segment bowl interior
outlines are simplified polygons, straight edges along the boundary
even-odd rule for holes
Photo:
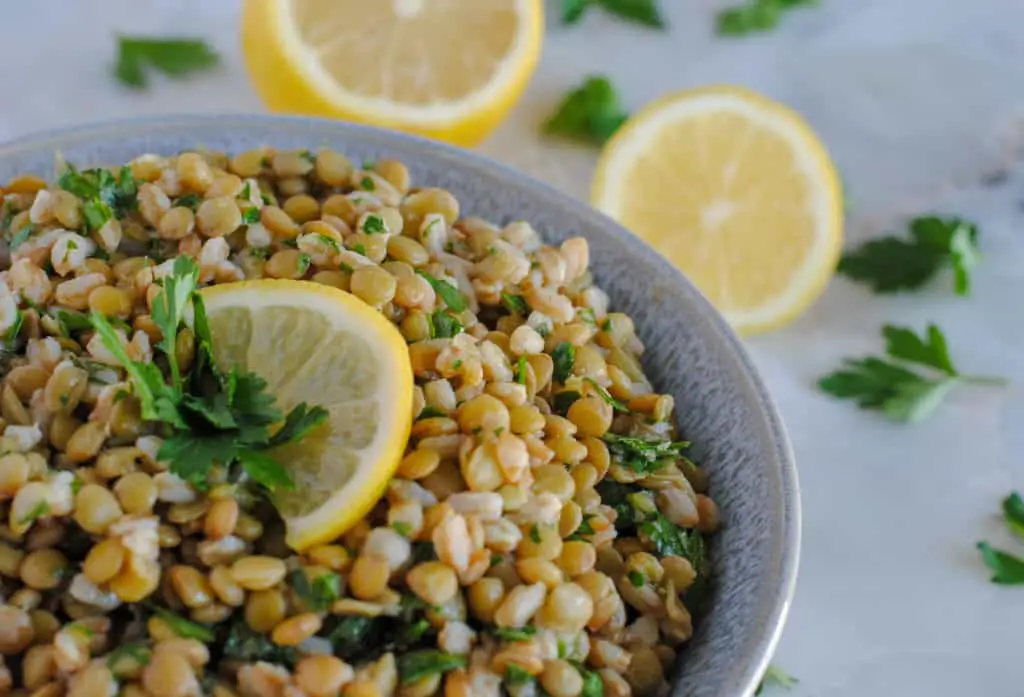
[[[55,151],[79,167],[120,163],[146,152],[169,154],[201,146],[232,152],[265,145],[287,148],[333,147],[355,160],[395,157],[408,165],[415,184],[447,188],[459,198],[464,215],[478,216],[500,223],[526,219],[548,240],[555,242],[580,234],[590,240],[591,264],[600,285],[610,294],[613,309],[630,314],[647,349],[643,363],[654,386],[675,398],[677,418],[683,436],[694,442],[693,456],[711,476],[712,493],[721,510],[724,526],[710,544],[715,585],[709,606],[672,676],[674,697],[738,697],[752,692],[777,642],[794,587],[799,545],[799,507],[795,469],[786,435],[775,409],[738,340],[700,294],[661,257],[608,218],[530,178],[476,155],[410,137],[359,126],[319,120],[258,116],[178,117],[92,126],[26,138],[0,148],[0,183],[16,174],[31,173],[51,178]]]

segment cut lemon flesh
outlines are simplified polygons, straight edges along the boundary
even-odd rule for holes
[[[332,540],[367,514],[384,491],[403,454],[411,425],[413,379],[405,343],[397,329],[376,311],[348,293],[319,284],[286,280],[260,280],[213,286],[203,291],[217,362],[224,368],[236,365],[265,379],[283,414],[301,402],[326,408],[329,419],[301,440],[270,451],[297,484],[295,490],[274,492],[274,503],[286,523],[288,544],[297,550]]]
[[[713,87],[678,93],[662,98],[638,113],[615,135],[602,154],[592,189],[592,205],[614,218],[651,245],[688,276],[739,332],[752,333],[781,326],[797,316],[820,295],[836,267],[842,244],[842,196],[839,178],[826,150],[803,119],[787,107],[745,90],[732,87]]]
[[[244,57],[255,87],[271,110],[335,117],[403,130],[464,145],[475,145],[494,129],[524,90],[539,57],[543,23],[542,0],[255,0],[245,0],[242,31]]]

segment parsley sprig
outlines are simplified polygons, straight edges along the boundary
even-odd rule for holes
[[[547,134],[567,137],[594,145],[603,145],[627,119],[628,115],[621,105],[618,93],[607,77],[594,75],[586,78],[582,84],[565,95],[554,113],[544,124],[543,129]]]
[[[890,236],[870,241],[843,255],[837,271],[856,281],[868,284],[875,293],[891,293],[921,288],[944,268],[952,268],[954,276],[954,289],[957,295],[965,296],[970,293],[971,275],[979,260],[978,241],[978,230],[975,225],[958,218],[943,218],[931,216],[916,218],[909,223],[909,238]]]
[[[744,4],[720,12],[717,18],[717,33],[726,36],[741,36],[773,29],[777,26],[785,12],[803,6],[813,6],[818,4],[818,0],[747,0]]]
[[[982,541],[977,543],[983,562],[993,573],[989,581],[998,585],[1024,585],[1024,558],[1009,552],[994,548],[988,542]],[[1013,491],[1002,501],[1002,510],[1004,522],[1012,533],[1019,537],[1024,538],[1024,499],[1019,492]]]
[[[660,12],[657,0],[561,0],[563,24],[570,25],[579,22],[591,7],[598,6],[610,14],[645,26],[664,30],[666,24]]]
[[[116,178],[108,169],[99,168],[80,171],[67,162],[67,168],[58,179],[58,187],[82,199],[82,211],[85,221],[90,229],[97,230],[113,217],[121,219],[137,207],[137,183],[129,166],[122,166]]]
[[[147,69],[154,70],[172,78],[179,78],[191,73],[211,68],[219,64],[219,56],[205,40],[185,37],[146,37],[118,35],[118,54],[114,72],[118,81],[127,86],[136,89],[144,89],[148,83]]]
[[[953,387],[963,383],[1004,385],[1005,381],[1000,378],[964,375],[958,372],[951,359],[945,335],[935,324],[929,324],[925,333],[919,336],[911,329],[889,325],[883,327],[886,357],[869,356],[857,359],[845,359],[843,368],[824,377],[818,383],[820,389],[836,398],[854,400],[860,408],[880,411],[890,418],[906,422],[916,422],[931,414]]]
[[[625,436],[607,433],[602,438],[607,443],[610,454],[615,462],[629,469],[639,473],[647,473],[654,472],[679,459],[683,451],[690,446],[690,442],[684,441],[675,442],[664,440],[655,440],[632,436]]]
[[[159,459],[168,461],[172,472],[201,488],[207,486],[207,476],[215,465],[230,467],[237,463],[250,478],[270,491],[294,488],[294,483],[282,465],[267,451],[271,448],[298,440],[326,418],[327,411],[301,403],[284,416],[275,406],[275,397],[266,391],[267,383],[253,372],[243,372],[236,365],[226,372],[218,369],[213,360],[212,339],[201,295],[197,291],[199,271],[195,261],[182,255],[176,259],[171,274],[154,300],[152,316],[163,337],[156,345],[169,372],[168,379],[156,362],[142,363],[130,358],[119,334],[102,314],[93,311],[91,320],[104,345],[126,370],[144,419],[162,424],[166,438],[158,454]],[[196,356],[189,374],[184,376],[176,354],[177,337],[190,306],[193,312],[193,329],[196,340]],[[283,425],[275,431],[270,430],[283,419]]]

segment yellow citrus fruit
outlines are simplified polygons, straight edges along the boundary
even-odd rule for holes
[[[543,29],[542,0],[258,0],[246,0],[243,13],[242,42],[245,62],[256,89],[272,111],[332,117],[397,129],[469,147],[481,141],[498,125],[523,92],[539,58]]]
[[[842,194],[840,179],[825,149],[806,122],[788,107],[746,90],[727,85],[680,92],[661,98],[630,119],[604,148],[593,183],[591,203],[646,241],[684,272],[738,331],[749,334],[778,327],[797,317],[822,293],[838,262],[843,238]]]
[[[411,425],[413,378],[406,345],[398,330],[384,317],[354,296],[334,288],[305,281],[259,280],[212,286],[203,291],[217,362],[225,367],[234,365],[263,377],[283,413],[300,403],[321,406],[329,411],[328,420],[299,441],[272,449],[271,454],[285,466],[296,485],[295,491],[274,493],[274,502],[286,524],[288,544],[298,550],[333,539],[366,515],[382,495],[403,454]]]

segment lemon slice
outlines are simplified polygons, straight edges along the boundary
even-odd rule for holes
[[[406,345],[398,330],[380,314],[347,292],[310,282],[283,280],[260,280],[214,286],[203,291],[217,362],[223,367],[234,365],[262,376],[283,413],[302,402],[323,407],[330,413],[327,421],[298,442],[276,448],[272,453],[286,468],[296,484],[296,491],[275,493],[274,502],[286,524],[288,545],[298,550],[333,539],[366,515],[379,499],[402,457],[411,425],[413,378]]]
[[[543,24],[542,0],[261,0],[245,0],[241,35],[245,61],[256,89],[271,110],[341,118],[410,132],[468,146],[478,143],[497,126],[524,90],[539,58]]]
[[[645,240],[685,273],[737,330],[747,334],[779,327],[799,315],[820,295],[837,265],[843,241],[841,183],[826,151],[805,121],[789,108],[748,91],[732,87],[713,87],[672,94],[655,102],[628,121],[604,149],[592,187],[592,204]]]

